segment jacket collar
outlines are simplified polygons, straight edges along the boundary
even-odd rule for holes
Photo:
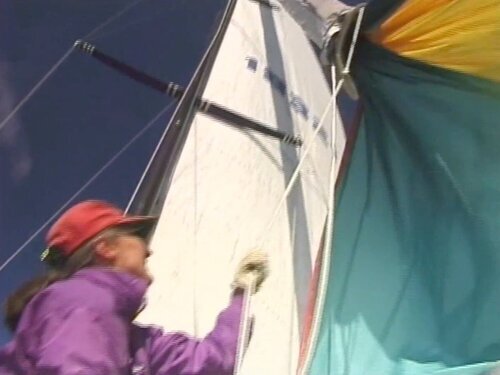
[[[149,284],[146,281],[134,275],[124,272],[105,267],[90,267],[82,270],[75,273],[72,278],[84,279],[110,291],[116,298],[116,308],[118,313],[132,320],[140,309],[144,304],[144,297]]]

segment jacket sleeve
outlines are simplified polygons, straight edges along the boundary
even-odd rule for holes
[[[129,357],[128,342],[125,329],[114,330],[115,335],[109,335],[109,325],[120,324],[112,320],[104,321],[99,315],[86,308],[76,308],[68,311],[55,313],[38,323],[37,332],[39,336],[38,347],[34,351],[36,355],[35,366],[37,375],[128,375]]]
[[[230,305],[219,314],[215,327],[204,339],[199,340],[182,333],[165,334],[160,330],[151,329],[150,333],[151,337],[149,353],[149,359],[152,373],[158,375],[232,375],[235,363],[243,298],[241,294],[234,295]]]

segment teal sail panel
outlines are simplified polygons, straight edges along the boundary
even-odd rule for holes
[[[364,42],[360,46],[354,74],[364,101],[364,115],[346,176],[339,193],[326,299],[316,348],[310,374],[353,375],[368,374],[393,375],[422,374],[471,375],[488,374],[500,357],[500,228],[500,89],[497,83],[434,67],[403,58]]]

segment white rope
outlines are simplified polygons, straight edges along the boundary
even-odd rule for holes
[[[0,267],[0,273],[4,270],[22,250],[24,250],[29,243],[36,237],[62,212],[68,207],[70,203],[90,185],[94,181],[120,156],[139,138],[158,120],[160,116],[164,114],[175,102],[172,102],[163,109],[123,147],[105,164],[75,193],[49,218],[3,263]]]
[[[282,196],[273,213],[261,237],[260,249],[264,246],[266,236],[269,232],[274,224],[285,202],[294,186],[295,182],[296,182],[300,173],[305,160],[313,146],[316,138],[323,126],[326,116],[332,105],[335,101],[335,99],[340,89],[339,86],[328,103],[313,134],[313,135],[299,161]]]
[[[359,11],[356,23],[354,32],[349,51],[348,56],[343,74],[349,74],[352,60],[354,53],[356,43],[359,36],[359,33],[361,29],[361,24],[364,16],[365,8],[366,7],[362,7]]]
[[[335,198],[336,171],[333,159],[330,173],[329,186],[329,194],[327,217],[327,224],[325,232],[325,239],[323,249],[323,254],[318,293],[310,335],[310,342],[308,345],[303,366],[299,371],[302,374],[306,374],[312,361],[312,355],[316,347],[318,338],[318,333],[321,323],[321,314],[323,310],[326,297],[326,287],[328,280],[330,268],[331,250],[333,238]],[[339,81],[334,92],[335,98],[344,81],[344,77],[349,71],[356,43],[358,39],[365,8],[363,6],[359,12],[346,64],[345,69],[342,73],[343,77]],[[337,127],[336,105],[335,105],[333,124],[332,126]],[[332,67],[333,84],[335,84],[335,68]]]
[[[332,104],[336,103],[336,99],[341,88],[344,82],[344,77],[342,77],[335,88],[331,99],[327,105],[322,115],[319,123],[313,134],[313,135],[298,164],[294,171],[282,197],[273,213],[269,222],[265,230],[264,230],[260,247],[262,248],[264,244],[264,237],[270,230],[278,216],[300,173],[304,162],[310,151],[319,132],[322,128],[327,114]],[[364,14],[364,8],[361,8],[358,17],[346,64],[343,74],[348,74],[352,60],[356,42],[358,37],[361,26],[361,22]],[[333,113],[336,113],[335,109]]]
[[[265,242],[264,238],[271,228],[276,220],[281,209],[293,186],[296,181],[302,167],[302,165],[312,146],[317,135],[321,129],[329,109],[340,89],[340,86],[334,94],[332,98],[327,105],[322,115],[318,125],[307,148],[301,158],[288,184],[282,197],[272,215],[264,232],[259,248],[262,249]],[[244,305],[241,316],[239,338],[234,371],[234,375],[238,375],[241,370],[244,354],[246,344],[248,341],[250,326],[251,297],[255,286],[253,285],[245,290],[244,301]]]
[[[265,236],[270,231],[276,220],[301,171],[304,162],[310,151],[319,132],[322,128],[330,107],[336,102],[336,98],[340,90],[343,80],[343,78],[335,89],[333,94],[324,111],[310,141],[294,171],[287,186],[268,223],[265,230],[264,230],[259,248],[262,249],[265,243]],[[240,331],[239,338],[238,348],[236,356],[236,363],[234,371],[234,375],[238,375],[240,372],[243,360],[245,346],[250,333],[249,331],[250,327],[249,323],[250,319],[251,297],[251,288],[245,289],[245,302],[241,317]],[[334,164],[332,164],[332,169],[334,169]],[[336,115],[336,111],[334,111],[334,115]]]
[[[324,237],[323,253],[330,251],[326,251],[331,247],[334,219],[335,188],[336,176],[336,161],[335,152],[333,152],[329,180],[329,192],[327,208],[327,224]],[[332,66],[332,79],[335,92],[340,85],[336,86],[336,79],[335,68]],[[336,106],[334,106],[334,116],[332,122],[332,128],[336,130],[337,124],[337,115]],[[324,296],[320,295],[318,304],[322,306],[324,302]],[[310,351],[313,345],[309,345],[306,355],[306,359],[310,357]],[[328,261],[330,257],[324,256],[323,260]],[[338,83],[344,82],[342,78]],[[303,367],[303,369],[307,369],[308,365]],[[333,143],[336,139],[332,137]],[[312,331],[314,331],[313,327]]]
[[[340,90],[342,80],[336,88],[332,98],[327,105],[322,115],[318,125],[314,132],[311,140],[301,158],[284,192],[282,197],[272,215],[264,232],[259,248],[262,249],[265,242],[265,235],[269,232],[277,218],[282,207],[294,185],[298,177],[305,159],[310,151],[318,134],[322,127],[327,114],[331,106],[335,101],[337,95]],[[238,375],[240,372],[243,360],[245,347],[248,340],[250,325],[249,323],[250,319],[251,297],[253,292],[254,284],[251,287],[246,289],[244,298],[245,302],[241,317],[238,349],[236,355],[236,364],[234,370],[234,375]]]

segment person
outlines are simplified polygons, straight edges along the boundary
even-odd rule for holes
[[[12,341],[0,349],[0,375],[7,375],[147,375],[194,374],[217,375],[233,374],[242,309],[243,291],[251,280],[256,280],[257,290],[267,276],[267,259],[263,253],[255,250],[242,260],[235,275],[230,303],[219,315],[212,331],[203,340],[181,333],[165,333],[159,328],[135,324],[133,320],[141,308],[147,287],[153,280],[147,269],[146,260],[151,253],[148,247],[147,240],[157,221],[155,217],[125,215],[116,207],[102,201],[85,201],[70,208],[54,223],[47,235],[48,248],[43,255],[51,270],[45,275],[29,281],[6,300],[5,322],[14,333]]]

